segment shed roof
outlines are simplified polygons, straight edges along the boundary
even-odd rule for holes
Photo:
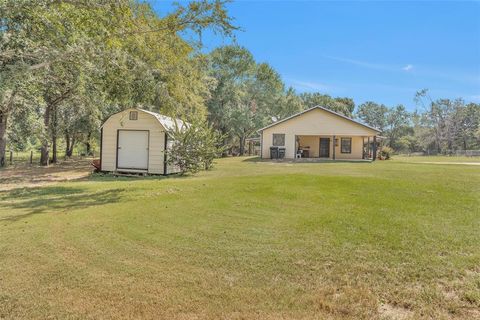
[[[376,128],[365,124],[350,118],[346,116],[326,108],[321,106],[315,106],[311,108],[298,113],[286,118],[273,123],[258,130],[258,132],[260,132],[266,129],[274,126],[287,121],[291,119],[311,111],[319,109],[330,113],[352,122],[370,129],[380,133],[382,131]]]
[[[140,111],[151,115],[155,117],[158,122],[164,127],[166,131],[171,131],[175,130],[175,121],[180,129],[182,129],[185,125],[189,125],[183,121],[179,119],[159,114],[159,113],[154,112],[143,109],[137,108],[130,108],[118,112],[111,115],[102,123],[101,127],[105,126],[104,125],[113,115],[124,112],[127,110],[131,110],[131,109]]]
[[[144,112],[145,112],[154,116],[167,131],[171,131],[175,130],[175,121],[177,124],[178,128],[182,129],[186,124],[181,120],[177,118],[174,118],[167,116],[154,112],[142,109],[137,109]]]

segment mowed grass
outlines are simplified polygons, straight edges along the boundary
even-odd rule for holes
[[[214,170],[190,177],[150,178],[118,178],[96,175],[85,181],[59,183],[38,188],[20,188],[0,193],[0,318],[41,318],[264,319],[480,319],[480,168],[476,166],[415,164],[398,161],[378,161],[374,163],[319,163],[299,164],[262,162],[244,158],[220,159]]]

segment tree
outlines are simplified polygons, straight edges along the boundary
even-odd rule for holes
[[[217,84],[207,105],[209,113],[208,119],[213,125],[225,138],[224,144],[228,143],[229,138],[235,138],[238,142],[240,156],[244,154],[245,139],[252,135],[258,129],[271,120],[273,115],[279,113],[278,109],[281,105],[284,94],[284,85],[279,74],[270,66],[265,63],[256,63],[251,53],[245,48],[235,45],[217,48],[209,55],[210,67],[210,75],[215,79]]]
[[[272,67],[265,63],[256,64],[253,77],[250,81],[246,81],[243,86],[244,91],[241,97],[240,103],[236,106],[232,114],[233,123],[233,130],[237,137],[239,142],[239,151],[240,155],[244,155],[245,149],[245,140],[255,132],[255,131],[269,122],[269,115],[271,115],[279,104],[283,95],[284,89],[284,85],[279,75]]]
[[[349,98],[332,98],[331,96],[323,94],[316,92],[312,93],[304,93],[300,94],[300,98],[302,99],[305,109],[311,108],[317,106],[321,106],[329,109],[335,112],[340,113],[346,116],[351,117],[355,107],[353,100]]]
[[[0,87],[0,158],[4,159],[7,122],[17,99],[24,95],[18,91],[22,80],[34,77],[33,82],[39,86],[38,95],[42,101],[37,104],[43,109],[44,128],[41,135],[42,145],[41,164],[48,164],[50,148],[52,144],[54,161],[56,157],[56,142],[59,136],[59,127],[70,127],[60,123],[58,110],[73,106],[82,107],[83,101],[96,97],[96,105],[101,111],[93,114],[99,115],[111,106],[117,110],[139,104],[155,105],[168,113],[187,114],[202,113],[210,88],[205,79],[206,74],[201,57],[194,56],[200,42],[192,39],[184,41],[179,34],[189,30],[199,34],[202,30],[209,29],[228,36],[236,27],[231,24],[232,19],[227,14],[224,1],[216,0],[191,1],[186,5],[178,5],[172,13],[162,18],[158,17],[147,3],[127,0],[91,0],[51,1],[7,0],[0,3]]]
[[[480,141],[476,135],[480,126],[480,105],[473,103],[465,104],[464,99],[439,99],[435,100],[431,98],[426,88],[416,93],[415,101],[423,111],[417,115],[419,121],[415,124],[414,129],[415,135],[419,137],[418,140],[426,152],[443,153],[449,153],[458,150],[463,150],[474,149],[480,147]]]
[[[365,123],[382,131],[384,131],[387,124],[387,119],[388,109],[385,105],[377,103],[370,101],[364,103],[359,106],[356,113],[356,117],[357,117]]]
[[[457,109],[456,120],[457,122],[456,131],[454,135],[456,147],[464,150],[480,148],[480,139],[476,136],[476,132],[480,131],[480,104],[472,103],[468,104]]]
[[[403,105],[399,105],[389,110],[386,117],[386,127],[385,134],[387,137],[387,142],[390,147],[394,149],[398,149],[397,140],[401,137],[405,135],[410,133],[411,127],[409,126],[410,122],[410,116],[408,112]]]
[[[209,67],[209,74],[214,79],[216,84],[214,89],[211,93],[211,98],[207,101],[208,115],[208,119],[215,129],[219,131],[224,138],[223,144],[227,145],[233,134],[232,126],[233,120],[233,114],[236,107],[241,104],[241,96],[243,93],[243,89],[242,85],[253,77],[255,66],[255,62],[250,52],[242,47],[233,45],[221,47],[214,50],[208,55]]]
[[[304,109],[304,105],[302,100],[297,94],[294,89],[289,87],[278,103],[274,105],[269,115],[270,117],[269,121],[275,121],[283,119],[302,111]]]

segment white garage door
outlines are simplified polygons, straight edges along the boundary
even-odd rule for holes
[[[149,141],[149,131],[121,130],[118,131],[118,141],[117,154],[118,158],[117,167],[120,169],[127,169],[148,170],[148,158],[149,152],[148,147]]]

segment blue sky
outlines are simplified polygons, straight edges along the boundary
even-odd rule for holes
[[[228,5],[229,11],[243,31],[236,32],[236,42],[250,50],[258,62],[267,62],[279,72],[286,84],[301,92],[317,91],[335,96],[353,97],[357,105],[369,100],[389,105],[404,104],[410,111],[415,108],[413,98],[417,90],[428,88],[433,98],[454,98],[461,97],[468,101],[480,102],[480,2],[410,1],[401,2],[387,1],[328,2],[322,1],[236,1]],[[228,44],[233,41],[207,33],[202,37],[206,52],[220,45]],[[154,9],[161,14],[171,10],[171,1],[151,1]]]

